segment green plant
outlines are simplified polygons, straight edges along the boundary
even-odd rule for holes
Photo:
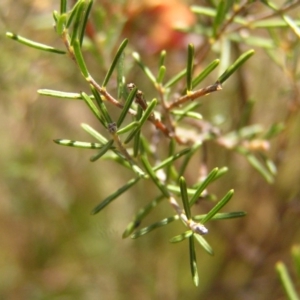
[[[254,54],[253,50],[244,51],[231,63],[229,57],[229,44],[233,42],[251,44],[265,49],[275,59],[273,49],[276,39],[270,40],[253,36],[245,39],[234,26],[245,28],[289,26],[299,35],[297,23],[285,15],[283,10],[277,8],[269,2],[264,3],[274,11],[269,17],[277,17],[269,22],[260,17],[251,22],[239,15],[250,6],[252,1],[248,1],[237,6],[232,2],[221,1],[217,7],[206,8],[198,6],[191,8],[196,14],[212,17],[213,21],[207,28],[202,26],[188,29],[206,36],[208,40],[200,51],[190,44],[187,52],[186,67],[166,81],[165,79],[168,67],[165,63],[166,52],[162,51],[158,59],[159,65],[157,76],[143,62],[139,54],[133,52],[133,58],[143,71],[158,99],[154,99],[149,103],[145,100],[149,98],[133,84],[126,82],[124,52],[128,42],[127,38],[121,43],[100,85],[92,76],[86,64],[82,51],[84,36],[93,1],[80,0],[67,12],[67,1],[61,1],[60,11],[53,14],[57,34],[62,38],[66,50],[60,50],[30,41],[12,33],[7,33],[8,37],[41,50],[62,54],[68,54],[78,66],[90,89],[90,94],[83,92],[66,93],[61,91],[39,90],[39,94],[68,99],[80,99],[85,102],[103,127],[103,131],[99,132],[85,123],[81,127],[98,141],[93,143],[56,138],[55,142],[60,145],[90,149],[98,149],[96,154],[90,158],[92,162],[102,158],[109,159],[132,172],[133,176],[126,184],[118,189],[93,209],[92,213],[96,214],[134,185],[143,180],[151,180],[158,190],[158,196],[139,211],[124,231],[123,237],[137,238],[155,229],[180,219],[186,228],[185,232],[171,239],[171,242],[179,242],[188,239],[192,274],[196,286],[199,282],[197,271],[194,241],[198,241],[209,254],[213,254],[212,248],[203,237],[208,231],[204,225],[211,220],[220,220],[244,216],[245,212],[219,213],[220,209],[230,200],[233,194],[232,189],[205,215],[192,215],[191,208],[196,202],[206,199],[215,200],[214,195],[208,192],[207,187],[226,173],[227,168],[213,168],[210,172],[204,171],[200,178],[188,188],[184,176],[190,160],[202,150],[204,154],[207,141],[213,141],[218,145],[243,155],[249,162],[269,183],[273,183],[276,170],[273,162],[265,153],[269,146],[269,141],[283,130],[283,123],[276,123],[266,130],[258,125],[248,125],[253,102],[244,98],[238,121],[228,132],[221,132],[219,127],[209,120],[203,120],[201,114],[195,111],[199,105],[198,99],[204,96],[222,89],[222,84],[233,74]],[[219,59],[212,60],[200,73],[195,73],[195,56],[199,60],[200,55],[205,55],[221,42],[219,49],[222,65],[226,65],[225,71],[215,78],[214,83],[198,90],[197,85],[210,76],[212,72],[220,63]],[[144,228],[138,229],[144,219],[162,200],[167,200],[176,214]],[[167,143],[168,151],[156,150],[147,130],[151,125],[160,132],[160,140]],[[110,92],[109,83],[114,80],[113,73],[117,71],[116,82],[117,89]],[[119,115],[115,120],[110,111],[109,104],[119,110]],[[205,170],[208,161],[204,158],[201,166]],[[201,131],[201,136],[195,134],[195,129]],[[184,89],[179,85],[184,81]],[[178,199],[182,200],[182,205],[178,203]],[[277,14],[283,18],[278,20]]]
[[[300,299],[299,295],[298,295],[294,285],[292,281],[286,266],[282,261],[278,261],[280,262],[277,262],[275,267],[278,274],[283,287],[287,295],[288,299],[292,300],[296,300]],[[292,247],[292,254],[294,261],[295,268],[299,279],[300,275],[300,249],[299,245],[296,245]]]

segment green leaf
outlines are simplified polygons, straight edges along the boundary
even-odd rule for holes
[[[74,21],[73,30],[71,36],[70,45],[73,46],[74,46],[75,42],[77,43],[79,48],[81,47],[81,35],[82,23],[82,19],[86,5],[85,0],[79,0],[77,3],[75,10]]]
[[[183,108],[179,110],[172,110],[171,113],[177,116],[178,116],[176,120],[177,122],[181,121],[184,117],[190,117],[198,119],[202,119],[202,115],[196,112],[193,112],[202,104],[199,102],[192,102]]]
[[[177,195],[181,195],[181,193],[180,188],[176,185],[177,186],[170,184],[168,184],[167,187],[168,190],[173,193]],[[188,187],[187,192],[189,196],[193,196],[196,192],[196,189],[193,189],[189,188]]]
[[[238,33],[232,33],[227,37],[232,41],[234,41],[240,43],[244,43],[252,47],[258,47],[268,49],[273,49],[276,47],[277,50],[277,47],[273,39],[270,39],[266,37],[261,37],[252,35],[248,36],[244,36]]]
[[[140,55],[136,52],[135,51],[132,55],[135,60],[140,67],[146,75],[150,80],[150,81],[154,83],[156,82],[156,78],[155,77],[148,67],[143,64],[141,60]]]
[[[110,149],[111,149],[114,142],[114,140],[110,140],[110,141],[106,143],[96,155],[93,155],[90,159],[91,162],[94,162],[100,158]]]
[[[127,91],[125,85],[124,68],[124,64],[125,52],[123,51],[118,60],[117,67],[117,85],[118,89],[117,96],[118,94],[118,99],[122,99],[124,97],[122,96],[127,97]]]
[[[79,5],[80,6],[82,2],[83,1],[77,1],[73,7],[72,8],[70,12],[68,12],[67,28],[69,28],[71,25],[77,13]]]
[[[198,199],[201,194],[206,188],[213,180],[217,174],[218,172],[218,168],[214,168],[208,175],[205,179],[198,187],[195,193],[190,200],[190,206],[194,205],[194,204]]]
[[[116,67],[119,60],[121,56],[127,45],[128,41],[128,39],[124,39],[120,46],[119,47],[116,54],[108,71],[107,72],[102,85],[103,87],[104,89],[108,83],[115,68]]]
[[[105,121],[101,115],[100,112],[92,100],[86,93],[82,92],[81,91],[81,95],[85,102],[96,117],[104,126],[105,122]]]
[[[109,124],[113,122],[111,118],[103,101],[102,100],[101,96],[97,90],[96,90],[94,86],[90,85],[91,90],[97,103],[100,110],[107,124]]]
[[[204,249],[207,253],[213,256],[214,254],[214,252],[212,248],[209,244],[204,238],[203,236],[196,234],[194,234],[194,236],[195,238]]]
[[[133,234],[132,233],[131,238],[135,239],[148,233],[149,233],[155,229],[156,229],[163,226],[167,225],[172,222],[179,219],[179,217],[180,216],[176,215],[168,218],[166,218],[158,222],[151,224],[151,225],[141,229],[137,231]]]
[[[249,50],[241,55],[230,67],[228,67],[226,71],[218,78],[217,82],[224,83],[235,71],[251,57],[255,52],[254,50]]]
[[[121,113],[117,122],[117,127],[119,128],[122,124],[131,106],[133,101],[135,98],[137,90],[137,86],[130,91],[130,92],[125,102],[124,108],[123,108]]]
[[[185,76],[186,76],[187,72],[187,70],[185,69],[183,70],[170,79],[164,86],[165,89],[169,88],[174,85]]]
[[[129,189],[134,185],[140,180],[140,177],[137,177],[130,180],[122,187],[109,196],[98,205],[91,211],[91,214],[96,214],[102,210],[105,207],[110,204],[110,203],[121,195]]]
[[[120,135],[133,130],[140,124],[136,121],[135,121],[133,122],[132,122],[124,127],[123,127],[119,129],[118,128],[117,134]]]
[[[164,66],[165,62],[166,54],[167,54],[165,50],[162,50],[160,54],[159,63],[159,67]]]
[[[60,3],[60,14],[62,14],[66,13],[67,9],[67,0],[61,0]]]
[[[187,92],[188,94],[191,90],[192,92],[192,78],[193,74],[194,60],[194,48],[193,44],[189,44],[188,47],[187,65],[186,80],[187,87]]]
[[[137,231],[130,237],[134,238],[137,238],[141,236],[150,232],[155,229],[169,224],[180,219],[178,215],[174,215],[174,216],[166,218],[162,220],[150,225],[150,226],[143,228],[138,231]],[[246,213],[244,212],[233,212],[229,213],[219,213],[215,214],[211,220],[215,220],[228,219],[242,217],[246,215]],[[206,215],[205,214],[203,215],[199,215],[194,217],[193,219],[197,220],[195,221],[200,221],[204,219]],[[195,234],[194,236],[196,237],[199,235]],[[213,253],[212,249],[210,253]]]
[[[202,220],[202,224],[204,224],[210,220],[217,212],[225,206],[232,197],[235,191],[231,190],[210,210]]]
[[[58,91],[54,90],[46,89],[40,89],[36,91],[41,95],[55,97],[67,99],[82,100],[82,97],[80,93],[74,93]]]
[[[181,193],[181,197],[183,204],[185,212],[186,215],[188,219],[191,219],[191,213],[190,209],[188,196],[187,193],[187,189],[186,182],[183,176],[182,175],[179,179],[180,189]]]
[[[196,255],[194,239],[194,235],[189,238],[189,246],[190,260],[190,264],[191,272],[194,284],[197,286],[199,285],[199,277],[197,268],[197,264]]]
[[[140,142],[141,140],[140,135],[141,131],[140,130],[135,134],[134,138],[133,149],[133,155],[134,157],[138,157],[140,148]]]
[[[164,184],[158,179],[148,160],[145,156],[142,156],[141,159],[142,162],[144,167],[152,180],[165,197],[168,198],[170,197],[170,194],[168,190]]]
[[[86,27],[88,20],[88,18],[90,14],[93,3],[93,0],[88,0],[87,8],[84,13],[84,18],[81,26],[80,41],[80,45],[82,45],[83,40],[85,33]]]
[[[227,173],[229,169],[227,167],[223,167],[220,169],[218,169],[218,171],[214,178],[213,177],[213,181],[214,181],[218,179]]]
[[[286,15],[281,12],[280,9],[277,8],[277,6],[269,1],[264,1],[267,6],[268,6],[276,12],[278,11],[282,18],[286,23],[298,37],[299,39],[300,37],[300,28],[298,26],[297,21],[296,23],[293,19]]]
[[[53,18],[55,22],[56,24],[58,20],[60,15],[55,9],[53,12]]]
[[[254,137],[263,132],[263,127],[259,124],[255,124],[253,125],[245,126],[239,129],[238,132],[238,137],[243,139],[250,138],[250,139]],[[237,133],[232,133],[235,134]]]
[[[147,120],[155,107],[157,104],[157,100],[155,99],[153,99],[148,106],[144,112],[140,120],[138,121],[139,123],[137,127],[135,129],[126,139],[124,143],[126,144],[130,142],[133,137],[137,134],[143,125]]]
[[[140,125],[140,121],[143,114],[143,111],[141,107],[139,105],[136,117],[137,126],[136,127],[131,133],[128,137],[129,139],[130,135],[133,136],[134,136],[133,147],[133,156],[137,158],[140,152],[143,148],[141,136],[141,129],[138,129]],[[145,144],[145,139],[144,142]]]
[[[274,176],[270,173],[268,169],[266,169],[256,156],[252,153],[242,147],[238,147],[237,150],[237,151],[245,156],[247,160],[253,168],[257,170],[265,179],[270,184],[274,182]]]
[[[277,174],[277,168],[274,162],[266,156],[265,155],[261,155],[266,165],[268,171],[274,176]]]
[[[215,68],[219,65],[220,61],[221,60],[217,59],[212,62],[198,75],[193,79],[192,86],[193,89],[209,75]]]
[[[134,230],[140,225],[140,221],[135,221],[135,220],[131,222],[126,226],[126,228],[124,232],[123,231],[122,238],[124,239],[131,235]]]
[[[164,171],[165,173],[165,182],[170,182],[171,176],[173,176],[174,173],[177,173],[177,171],[175,168],[174,164],[168,164]],[[169,142],[168,153],[168,158],[172,157],[174,156],[177,144],[175,139],[171,139]],[[175,178],[180,178],[176,176]],[[185,152],[187,153],[189,151]],[[186,150],[188,149],[184,149]]]
[[[240,211],[238,212],[222,213],[218,213],[214,215],[211,219],[212,220],[221,220],[237,218],[246,216],[247,214],[246,212]],[[193,220],[198,221],[202,221],[206,216],[206,214],[201,214],[203,215],[197,215],[193,217]]]
[[[56,24],[56,32],[60,35],[62,35],[66,27],[67,19],[67,14],[63,13],[65,14],[57,15]]]
[[[280,261],[276,263],[275,267],[278,274],[280,278],[282,284],[285,290],[287,296],[289,300],[298,300],[300,299],[294,286],[290,276],[286,267],[284,263]]]
[[[201,14],[212,17],[215,17],[217,13],[216,9],[208,7],[200,6],[193,5],[192,7],[191,5],[191,11],[198,14]]]
[[[164,199],[164,196],[162,195],[156,198],[145,206],[146,207],[141,208],[135,216],[132,222],[129,223],[124,232],[122,236],[124,238],[128,237],[138,226],[145,217]]]
[[[6,35],[7,37],[17,41],[20,42],[20,43],[33,48],[44,51],[59,54],[66,54],[66,52],[62,50],[61,50],[48,46],[47,45],[35,42],[10,32],[6,32]]]
[[[191,6],[191,11],[197,14],[199,14],[212,17],[215,18],[217,14],[217,10],[213,8],[206,7],[202,6],[195,5]],[[246,20],[248,19],[237,16],[236,15],[233,21],[233,22],[239,24],[246,26],[246,27],[249,26],[249,20]],[[227,19],[229,19],[229,16],[226,16]],[[226,1],[227,3],[230,1]],[[227,7],[228,9],[228,6]],[[252,23],[251,24],[252,26]]]
[[[80,42],[77,38],[73,43],[74,55],[75,55],[76,61],[79,67],[81,72],[85,79],[89,78],[89,73],[86,66],[81,50]]]
[[[170,156],[166,159],[154,167],[153,166],[153,171],[156,171],[162,168],[172,165],[174,161],[181,157],[182,156],[186,154],[190,151],[190,148],[185,148],[187,149],[184,149],[175,154]]]
[[[251,27],[254,28],[264,28],[268,29],[273,28],[285,28],[289,26],[291,26],[284,20],[283,20],[276,18],[274,18],[272,19],[259,20],[252,22],[251,23]],[[294,20],[294,23],[298,26],[300,26],[300,20]]]
[[[221,26],[225,17],[226,13],[226,7],[225,2],[224,0],[220,0],[217,9],[217,13],[214,19],[213,26],[213,37],[216,38],[218,33],[218,30]]]
[[[99,149],[103,147],[103,144],[97,143],[84,142],[71,140],[65,139],[55,139],[54,142],[60,145],[74,147],[78,148],[93,149]]]
[[[295,268],[299,279],[300,279],[300,245],[294,245],[292,248],[292,255],[294,263]]]
[[[156,81],[158,84],[161,84],[164,78],[166,71],[166,67],[162,65],[163,66],[160,66],[158,74]]]
[[[97,131],[87,124],[83,123],[82,125],[81,123],[81,127],[92,136],[96,139],[102,144],[103,144],[103,145],[107,143],[109,141],[106,138]]]
[[[279,134],[284,130],[286,126],[285,125],[283,122],[279,122],[281,123],[277,123],[273,124],[265,134],[263,137],[265,139],[270,139],[277,136]]]
[[[169,241],[172,243],[177,243],[182,241],[192,236],[193,235],[193,231],[191,230],[189,230],[185,232],[170,239]]]
[[[192,118],[197,120],[201,120],[203,119],[202,115],[196,112],[186,112],[186,113],[180,110],[172,110],[171,113],[176,116],[187,117]]]

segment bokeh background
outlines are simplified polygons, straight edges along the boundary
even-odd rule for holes
[[[200,285],[196,289],[191,279],[187,243],[171,244],[167,241],[184,229],[177,223],[136,240],[122,239],[122,233],[136,211],[157,194],[152,184],[142,183],[123,195],[98,215],[91,216],[89,211],[103,199],[131,178],[130,172],[124,171],[110,161],[89,162],[89,158],[95,151],[60,147],[51,141],[56,138],[93,141],[80,127],[80,123],[87,123],[100,130],[99,125],[82,101],[65,100],[39,96],[36,91],[42,87],[70,92],[88,91],[88,87],[72,61],[67,56],[51,54],[23,46],[5,37],[5,32],[10,31],[43,43],[63,49],[63,44],[53,30],[52,10],[59,10],[59,1],[2,0],[0,4],[0,96],[0,241],[0,299],[226,299],[286,299],[274,267],[279,259],[286,263],[293,279],[297,283],[290,252],[292,246],[300,242],[300,154],[299,81],[281,70],[261,49],[255,48],[256,54],[243,68],[245,87],[239,92],[239,76],[233,76],[220,92],[208,96],[199,110],[208,121],[220,116],[225,120],[222,129],[228,131],[237,117],[239,98],[244,93],[256,101],[250,124],[260,124],[267,129],[275,122],[285,122],[286,130],[271,142],[271,147],[267,154],[277,163],[279,173],[271,186],[239,155],[212,143],[208,144],[208,168],[229,166],[229,173],[210,188],[220,198],[232,187],[236,193],[225,211],[240,210],[247,211],[247,218],[210,223],[207,239],[216,252],[212,258],[197,246],[197,251]],[[124,36],[130,38],[125,60],[128,80],[136,83],[151,97],[156,95],[144,74],[134,65],[130,53],[137,49],[146,63],[155,70],[159,51],[166,49],[168,53],[166,64],[169,77],[185,67],[186,41],[202,44],[202,36],[182,35],[171,28],[176,25],[192,25],[197,19],[187,10],[192,1],[169,0],[163,3],[144,0],[140,1],[95,1],[90,37],[85,44],[85,55],[90,72],[100,82],[118,44]],[[281,59],[289,55],[299,56],[299,44],[290,42],[292,32],[282,31]],[[173,213],[167,204],[161,204],[149,221],[156,221]],[[203,68],[214,59],[219,58],[219,53],[212,51],[202,63]],[[198,175],[197,162],[186,175],[190,182]],[[212,206],[206,203],[197,207],[197,213],[204,213]],[[264,13],[262,5],[257,2],[252,13]],[[300,67],[294,58],[294,70]],[[210,78],[217,78],[218,70]]]

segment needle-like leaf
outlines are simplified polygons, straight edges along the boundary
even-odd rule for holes
[[[210,210],[202,220],[202,224],[204,224],[210,220],[221,208],[223,208],[232,197],[235,191],[231,190]]]
[[[191,236],[189,239],[189,246],[190,260],[190,264],[191,272],[194,284],[197,286],[199,285],[199,278],[197,266],[196,253],[195,249],[194,236]]]
[[[151,71],[141,60],[140,55],[136,52],[135,51],[132,55],[135,60],[140,67],[146,75],[150,80],[150,81],[154,83],[156,82],[156,78],[155,77]]]
[[[62,14],[66,13],[67,9],[67,0],[61,0],[60,3],[60,13]]]
[[[73,46],[75,42],[77,43],[79,48],[81,47],[81,36],[82,22],[83,16],[86,6],[86,1],[84,0],[79,0],[78,2],[77,0],[78,6],[76,6],[76,9],[74,17],[74,21],[73,30],[71,36],[70,45]]]
[[[155,99],[153,99],[148,106],[143,114],[141,118],[138,122],[139,123],[137,127],[134,130],[126,139],[124,143],[126,144],[130,142],[133,137],[137,134],[143,125],[149,117],[153,110],[157,104],[157,100]]]
[[[104,146],[103,145],[99,143],[95,143],[85,142],[71,140],[65,139],[55,139],[54,142],[60,145],[66,146],[79,148],[92,149],[100,149]]]
[[[206,241],[202,235],[194,234],[194,236],[195,238],[204,249],[207,253],[213,256],[214,254],[214,252],[212,248],[207,241]]]
[[[73,43],[73,47],[76,60],[81,72],[85,79],[87,79],[89,77],[89,73],[86,66],[81,50],[80,42],[77,38]]]
[[[254,50],[249,50],[241,55],[230,67],[228,67],[226,71],[218,78],[217,82],[224,83],[235,71],[251,57],[255,52]]]
[[[98,205],[92,210],[91,214],[96,214],[99,212],[108,205],[114,200],[118,197],[125,192],[140,180],[140,177],[137,177],[130,180],[122,187],[109,196]]]
[[[192,198],[190,200],[190,206],[194,205],[194,204],[198,199],[201,194],[206,188],[213,180],[217,174],[218,172],[218,168],[214,168],[208,175],[202,183],[200,184]]]
[[[283,262],[279,261],[280,262],[277,262],[275,267],[278,274],[280,278],[282,284],[284,288],[286,293],[289,300],[299,300],[300,298],[298,295],[291,278],[285,264]]]
[[[182,241],[192,236],[193,235],[193,231],[191,230],[189,230],[185,232],[170,239],[170,242],[173,243],[177,243]]]
[[[164,219],[151,225],[141,229],[132,234],[131,237],[132,238],[134,239],[144,235],[148,233],[149,233],[155,229],[156,229],[163,226],[167,225],[172,222],[179,219],[179,217],[180,216],[176,215],[175,216],[167,218]]]
[[[189,201],[187,193],[187,189],[186,182],[184,178],[185,177],[180,177],[179,180],[180,187],[181,193],[181,197],[183,204],[186,216],[187,216],[187,219],[191,219],[191,213],[190,208]]]
[[[133,221],[128,224],[122,236],[124,238],[125,238],[132,234],[132,233],[146,216],[165,198],[162,194],[161,196],[160,196],[156,198],[138,211],[133,220]]]
[[[124,108],[123,108],[121,113],[117,122],[117,127],[119,128],[123,122],[131,106],[133,101],[134,101],[137,90],[137,86],[130,91],[130,92],[125,102]]]
[[[105,144],[97,154],[92,156],[90,159],[91,162],[94,162],[100,158],[110,149],[111,149],[114,142],[115,141],[111,140]]]
[[[164,184],[158,179],[148,160],[145,156],[142,156],[141,158],[143,165],[146,170],[148,174],[151,178],[152,180],[165,197],[168,198],[170,197],[170,194],[168,190]]]
[[[187,65],[186,81],[187,89],[187,93],[191,92],[192,90],[192,78],[193,74],[194,60],[194,48],[193,44],[189,44],[188,47]]]
[[[65,51],[54,48],[41,43],[38,43],[25,38],[10,32],[7,32],[6,35],[7,37],[17,41],[27,46],[40,50],[44,51],[49,52],[60,54],[66,54],[66,52]]]
[[[114,70],[115,69],[120,58],[127,45],[128,41],[127,39],[124,39],[120,46],[119,47],[115,56],[110,67],[107,72],[102,85],[105,88],[109,81]]]
[[[87,8],[85,9],[83,21],[81,25],[80,41],[80,45],[82,45],[83,40],[86,29],[86,27],[90,13],[92,8],[93,2],[93,0],[88,0]]]

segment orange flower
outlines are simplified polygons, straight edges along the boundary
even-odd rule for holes
[[[170,50],[187,47],[187,34],[177,31],[175,27],[183,27],[192,25],[195,21],[195,18],[187,5],[183,1],[177,0],[169,0],[162,3],[159,1],[151,1],[141,1],[134,5],[132,4],[127,7],[127,12],[128,20],[124,28],[123,35],[129,38],[136,47],[151,54],[159,52],[162,50]]]

